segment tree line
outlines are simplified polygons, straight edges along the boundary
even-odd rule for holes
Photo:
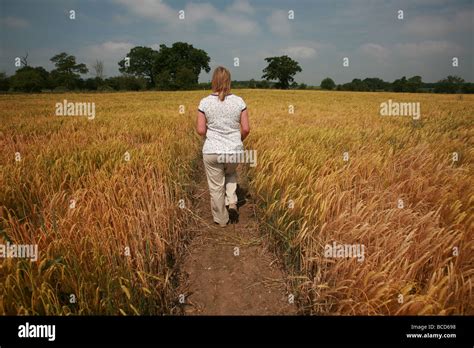
[[[327,90],[350,91],[379,91],[402,92],[408,92],[412,93],[421,92],[448,93],[474,93],[474,83],[465,82],[461,77],[451,75],[435,83],[429,83],[423,82],[421,76],[414,76],[409,78],[403,77],[392,82],[387,82],[375,77],[371,78],[366,78],[362,80],[357,78],[348,83],[336,85],[331,78],[325,78],[321,83],[320,87]]]
[[[78,63],[75,56],[62,52],[50,58],[55,68],[49,72],[42,67],[31,67],[28,62],[28,55],[20,58],[20,65],[12,77],[0,72],[0,91],[22,92],[61,91],[108,91],[175,90],[210,89],[210,83],[199,83],[198,79],[201,71],[210,72],[210,56],[204,51],[184,42],[176,42],[170,46],[160,45],[158,50],[143,46],[134,46],[118,64],[121,75],[110,77],[104,76],[104,63],[97,59],[89,68],[83,63]],[[294,76],[303,71],[298,62],[286,55],[265,58],[267,65],[263,70],[262,80],[232,81],[233,88],[321,89],[347,91],[382,91],[405,92],[473,93],[474,84],[466,82],[458,76],[450,76],[435,83],[425,83],[420,76],[414,76],[407,79],[405,76],[390,83],[377,78],[354,79],[348,83],[336,85],[332,78],[325,78],[318,87],[295,83]],[[80,76],[92,72],[93,77],[85,78]]]

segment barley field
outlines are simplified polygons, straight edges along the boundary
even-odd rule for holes
[[[257,151],[257,166],[244,168],[252,196],[258,205],[257,216],[261,233],[271,240],[274,251],[284,265],[301,313],[317,315],[341,315],[473,314],[474,232],[473,119],[474,97],[467,95],[255,90],[235,90],[248,104],[252,130],[245,147]],[[208,91],[88,94],[0,95],[0,243],[38,244],[38,261],[10,258],[0,259],[0,315],[88,315],[93,314],[122,315],[176,314],[176,276],[180,258],[193,232],[192,195],[196,179],[204,174],[199,168],[202,140],[195,134],[194,125],[197,104]],[[417,120],[404,116],[379,116],[380,104],[389,100],[421,103],[421,117]],[[72,102],[95,102],[96,114],[94,119],[76,116],[55,116],[55,105],[65,99]],[[325,247],[334,243],[364,246],[363,259],[325,256]]]
[[[249,146],[258,150],[258,165],[250,171],[253,191],[260,201],[260,215],[264,229],[276,238],[276,245],[288,266],[294,270],[294,281],[302,309],[311,314],[385,315],[446,314],[473,314],[473,256],[474,206],[473,147],[474,131],[473,122],[474,98],[465,96],[415,94],[307,92],[275,92],[254,95],[252,102],[254,131]],[[405,102],[421,102],[421,116],[418,120],[403,116],[380,116],[380,104],[390,100]],[[355,259],[328,258],[324,256],[325,244],[340,243],[365,245],[365,256],[362,263]],[[293,105],[294,113],[289,115],[289,105]],[[457,161],[453,161],[453,152],[457,152]]]
[[[38,261],[7,259],[0,261],[0,314],[44,314],[48,315],[89,314],[167,314],[172,312],[174,305],[173,265],[182,250],[189,216],[177,203],[189,204],[193,172],[200,150],[199,141],[194,135],[192,118],[178,113],[178,94],[126,93],[120,94],[1,96],[1,163],[0,178],[2,188],[0,194],[2,236],[13,243],[38,244],[40,256]],[[92,121],[84,117],[55,116],[55,104],[64,100],[75,102],[96,102],[96,116]],[[14,161],[17,151],[21,156],[21,161]],[[71,293],[75,298],[75,303],[71,303]]]

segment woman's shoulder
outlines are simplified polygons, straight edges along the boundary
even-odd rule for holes
[[[243,98],[235,94],[231,94],[228,96],[234,98],[239,101],[243,101]]]
[[[239,96],[233,94],[232,96],[234,96],[234,103],[238,105],[241,109],[242,111],[246,109],[247,107],[245,102],[243,98]]]
[[[216,96],[215,92],[204,97],[200,100],[200,103],[212,103],[218,101],[217,94]],[[227,100],[232,100],[240,103],[244,102],[243,98],[235,94],[231,93],[230,95],[229,93],[226,97]]]
[[[206,96],[201,98],[201,101],[210,99],[211,97],[212,99],[212,94],[208,94],[210,95],[206,95]]]
[[[206,96],[202,98],[201,97],[200,104],[207,104],[211,101],[213,96],[212,95],[208,95]]]

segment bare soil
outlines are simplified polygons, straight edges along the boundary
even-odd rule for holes
[[[290,304],[287,277],[280,267],[276,256],[270,252],[265,239],[259,232],[253,203],[247,192],[239,186],[239,222],[223,228],[213,223],[210,205],[210,197],[205,173],[202,168],[202,176],[195,192],[193,213],[196,217],[196,224],[191,229],[192,238],[180,268],[180,282],[179,293],[185,295],[185,300],[181,307],[184,315],[295,315],[297,311],[295,304]]]

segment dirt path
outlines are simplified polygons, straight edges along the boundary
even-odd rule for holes
[[[289,303],[286,285],[286,275],[278,268],[276,256],[267,250],[265,239],[259,235],[252,200],[248,197],[244,199],[246,192],[239,191],[239,204],[245,203],[239,209],[240,216],[238,224],[228,226],[224,228],[214,225],[210,209],[210,198],[204,170],[195,194],[195,202],[194,213],[196,217],[196,225],[192,232],[193,240],[188,246],[188,251],[180,271],[181,276],[179,292],[185,295],[185,303],[182,308],[185,315],[296,315],[296,307]]]

